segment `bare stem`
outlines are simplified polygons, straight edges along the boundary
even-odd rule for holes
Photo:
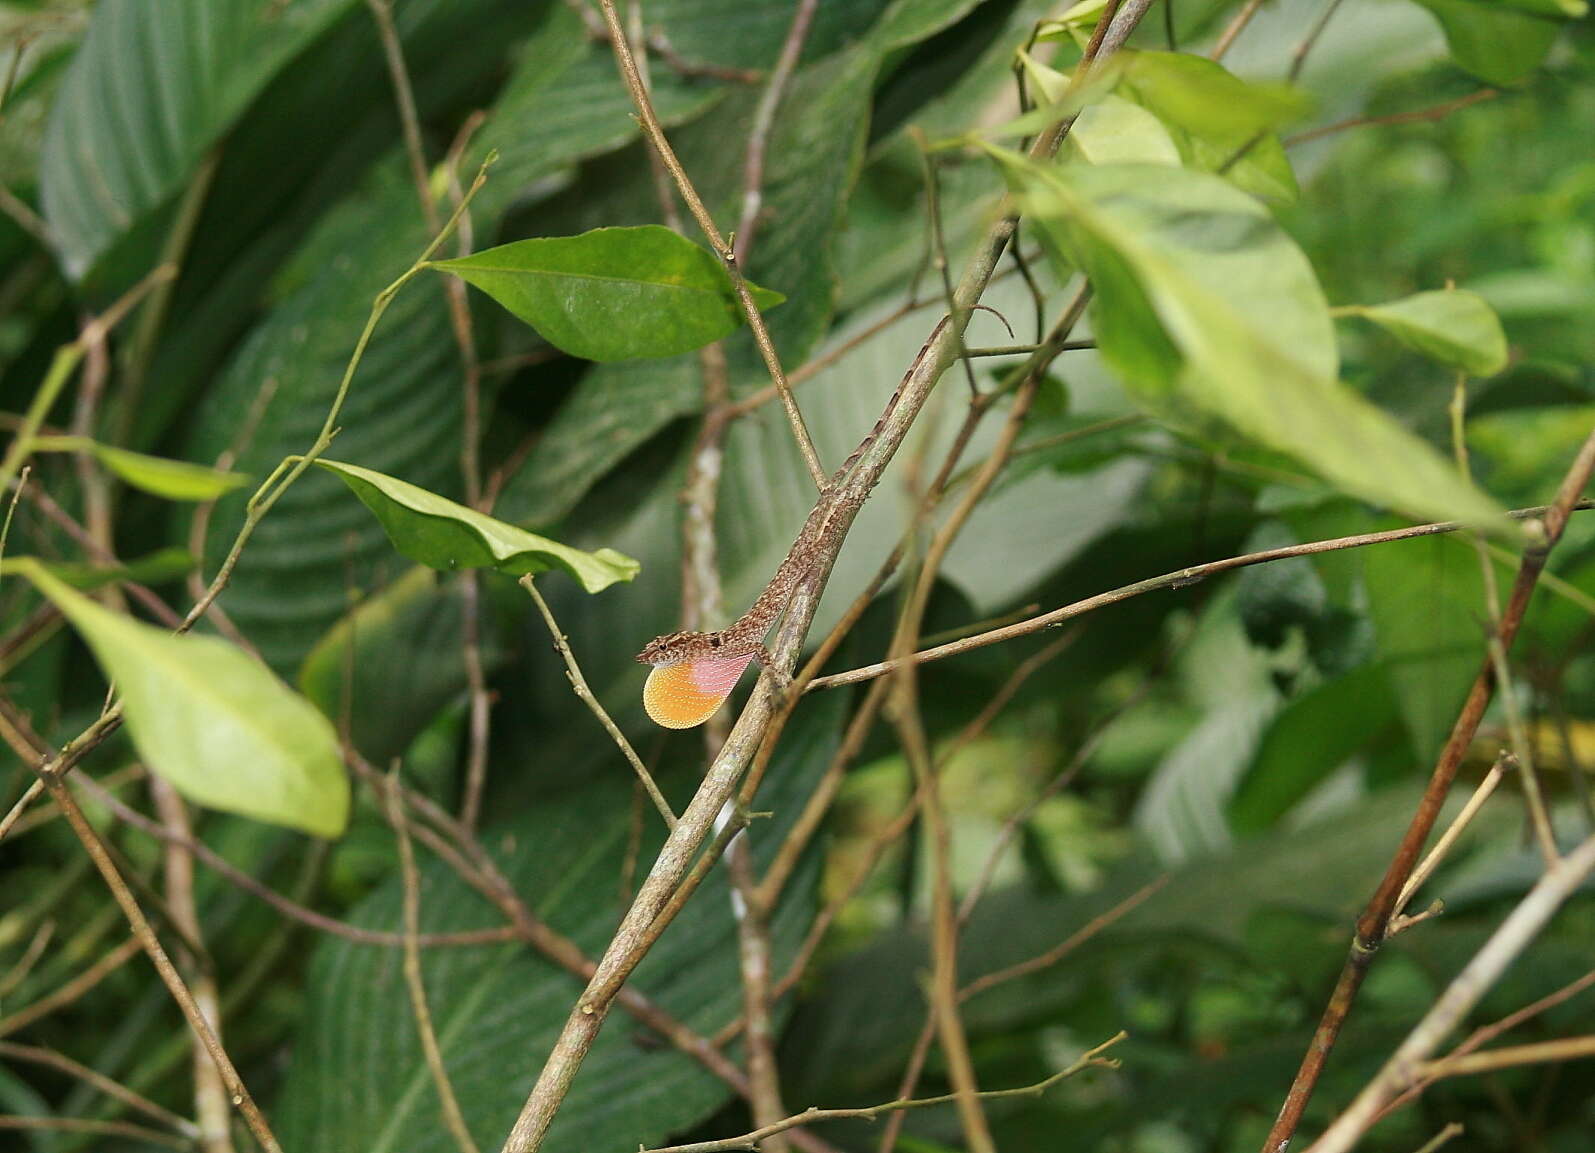
[[[632,767],[668,827],[675,829],[677,818],[634,749],[591,691],[560,628],[545,600],[536,588],[531,573],[520,578],[519,582],[533,599],[548,628],[556,650],[566,666],[567,676],[577,697],[593,712]]]

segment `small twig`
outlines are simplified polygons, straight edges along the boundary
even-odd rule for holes
[[[743,196],[741,213],[734,237],[734,248],[737,262],[745,268],[757,229],[762,208],[765,158],[776,115],[788,84],[800,57],[817,5],[817,0],[798,0],[791,23],[776,63],[755,110],[747,142],[743,171]]]
[[[628,761],[668,827],[673,829],[677,822],[676,816],[632,746],[591,691],[562,632],[545,600],[535,586],[532,574],[525,574],[518,582],[534,600],[548,628],[555,647],[566,667],[568,678],[576,695],[593,713]]]
[[[83,972],[54,991],[0,1019],[0,1037],[10,1036],[63,1007],[74,1002],[94,988],[106,977],[124,964],[140,951],[140,941],[135,937],[130,937],[100,958]]]
[[[134,1140],[158,1144],[181,1150],[193,1149],[193,1140],[187,1137],[180,1137],[129,1122],[63,1117],[42,1117],[6,1115],[0,1117],[0,1131],[44,1131],[89,1133],[128,1138]]]
[[[285,916],[310,928],[359,944],[400,948],[405,942],[404,934],[356,926],[318,912],[274,890],[246,871],[239,868],[198,839],[151,820],[122,802],[90,777],[78,777],[76,783],[119,819],[135,828],[190,853],[230,883],[266,902]],[[507,925],[476,930],[422,934],[417,938],[422,947],[473,946],[519,939],[521,935],[514,926]]]
[[[1595,837],[1590,838],[1552,865],[1457,976],[1370,1083],[1314,1144],[1308,1147],[1307,1153],[1348,1153],[1375,1119],[1384,1105],[1429,1069],[1428,1055],[1455,1028],[1595,868]],[[1472,1057],[1458,1057],[1457,1062],[1472,1061]]]
[[[1283,141],[1286,148],[1359,127],[1430,122],[1436,122],[1472,105],[1493,99],[1501,94],[1494,88],[1483,88],[1466,96],[1422,109],[1376,116],[1354,117],[1290,136]]]
[[[1505,771],[1513,762],[1513,755],[1502,752],[1463,807],[1427,855],[1407,879],[1400,892],[1393,910],[1393,917],[1401,915],[1418,889],[1425,883],[1449,852],[1463,831],[1474,818],[1502,780]]]
[[[725,241],[674,152],[657,117],[612,0],[599,0],[618,67],[635,103],[646,134],[670,174],[696,223],[725,267],[761,355],[782,400],[796,443],[817,489],[824,490],[827,478],[782,368],[771,337],[739,267],[736,253]]]
[[[105,881],[139,943],[150,958],[190,1027],[198,1037],[223,1077],[230,1099],[259,1143],[270,1153],[281,1153],[281,1148],[229,1057],[161,944],[99,837],[82,813],[64,782],[48,770],[41,770],[41,778]]]
[[[1419,1067],[1419,1074],[1427,1081],[1536,1064],[1552,1063],[1595,1056],[1595,1035],[1586,1035],[1479,1052],[1460,1056],[1450,1056],[1426,1062]]]
[[[1323,34],[1343,0],[1326,0],[1323,10],[1309,31],[1297,45],[1291,55],[1291,61],[1287,74],[1287,82],[1293,84],[1297,82],[1311,52]]]
[[[438,1095],[445,1123],[461,1153],[479,1153],[463,1117],[451,1083],[434,1028],[426,993],[419,945],[420,883],[402,797],[398,787],[398,768],[396,763],[387,781],[385,813],[397,839],[403,889],[403,972],[424,1057]]]
[[[1238,36],[1251,21],[1263,4],[1263,0],[1248,0],[1223,31],[1209,54],[1209,58],[1216,62],[1221,60]]]
[[[1454,1138],[1464,1133],[1464,1126],[1457,1122],[1451,1122],[1446,1125],[1436,1136],[1424,1144],[1416,1153],[1434,1153]]]
[[[49,1066],[81,1081],[172,1129],[185,1138],[197,1140],[200,1133],[199,1126],[101,1073],[51,1049],[0,1041],[0,1057]]]
[[[1232,557],[1188,567],[1098,594],[1015,624],[914,653],[910,657],[894,659],[814,679],[806,686],[809,691],[857,683],[890,673],[901,659],[921,664],[1023,636],[1149,592],[1180,589],[1233,569],[1279,560],[1459,531],[1465,526],[1455,522],[1438,522],[1405,528],[1316,541]],[[1552,505],[1515,510],[1508,514],[1518,520],[1550,513]],[[1595,506],[1590,502],[1577,502],[1573,508],[1581,511]]]
[[[733,1138],[643,1150],[643,1153],[722,1153],[729,1150],[756,1149],[763,1138],[794,1128],[824,1121],[850,1119],[873,1119],[887,1113],[950,1103],[956,1095],[947,1094],[935,1097],[892,1101],[869,1107],[828,1109],[812,1108],[774,1124]],[[1101,1056],[1109,1048],[1127,1038],[1128,1034],[1122,1032],[1089,1050],[1069,1066],[1032,1085],[1015,1088],[981,1091],[982,1100],[995,1100],[1023,1096],[1040,1096],[1057,1083],[1092,1067],[1119,1068],[1118,1060]]]

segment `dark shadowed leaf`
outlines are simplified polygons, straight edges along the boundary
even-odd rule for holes
[[[115,582],[129,581],[147,584],[157,584],[185,574],[195,567],[195,558],[182,549],[165,548],[117,565],[99,565],[86,562],[52,561],[27,557],[7,558],[0,562],[0,574],[22,573],[30,564],[40,564],[52,575],[74,588],[85,590],[99,588]]]
[[[323,458],[315,464],[341,477],[376,516],[396,548],[408,558],[444,572],[469,568],[492,568],[515,576],[558,568],[574,576],[587,592],[597,592],[618,581],[630,581],[640,569],[636,561],[608,548],[585,552],[531,533],[478,512],[419,487],[375,471]]]
[[[1396,700],[1383,665],[1374,664],[1361,667],[1310,690],[1281,709],[1269,724],[1228,805],[1231,826],[1239,833],[1256,833],[1269,828],[1341,764],[1398,717]]]
[[[342,834],[348,818],[349,790],[332,725],[314,707],[235,646],[214,637],[175,635],[102,608],[35,565],[24,571],[30,581],[55,604],[84,639],[121,696],[134,746],[149,768],[197,803],[300,829],[324,838]]]
[[[596,229],[578,236],[521,240],[452,260],[435,262],[433,267],[458,276],[487,293],[562,351],[590,360],[603,361],[665,357],[696,349],[730,334],[743,318],[726,270],[714,255],[662,225]],[[782,302],[781,294],[749,285],[761,311]]]
[[[1409,348],[1474,376],[1490,376],[1503,370],[1508,360],[1507,340],[1496,313],[1480,296],[1464,290],[1426,291],[1381,305],[1347,307],[1338,311],[1372,321]]]
[[[70,272],[78,276],[124,232],[180,189],[198,162],[269,80],[354,4],[354,0],[188,0],[151,4],[138,0],[110,0],[97,6],[84,44],[74,58],[54,104],[41,159],[43,212]]]
[[[405,997],[399,950],[360,944],[324,937],[308,973],[308,1007],[275,1117],[287,1148],[333,1148],[343,1153],[452,1153],[457,1148],[439,1114],[436,1094],[410,1016],[391,1012]],[[583,984],[527,945],[427,949],[422,960],[436,1033],[465,1117],[482,1149],[498,1148]],[[616,750],[600,737],[585,746],[584,788],[484,831],[484,844],[537,916],[593,956],[609,938],[624,907],[617,890],[630,835],[627,771]],[[732,1092],[724,1083],[617,1006],[587,1057],[551,1129],[546,1149],[621,1150],[654,1143],[714,1111]],[[725,870],[716,868],[627,984],[699,1033],[711,1033],[737,1015],[741,1006],[733,922]],[[777,813],[755,829],[757,858],[766,862],[835,748],[841,702],[800,712],[776,754],[758,804]],[[501,924],[503,919],[442,863],[433,861],[421,877],[422,928],[446,931]],[[816,871],[803,869],[776,914],[771,932],[779,966],[784,966],[813,915]],[[393,877],[351,915],[361,925],[392,930],[399,924],[401,890]],[[640,860],[645,870],[659,846],[662,823],[652,818],[644,832]]]

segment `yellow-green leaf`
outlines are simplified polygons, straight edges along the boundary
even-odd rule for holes
[[[630,581],[641,568],[636,560],[607,548],[586,553],[491,517],[399,479],[351,464],[323,459],[316,464],[341,477],[376,516],[399,552],[417,562],[444,571],[472,568],[492,568],[515,576],[558,568],[573,575],[588,593],[595,593],[618,581]]]
[[[34,562],[18,569],[60,610],[90,648],[107,677],[116,684],[134,747],[147,766],[194,802],[328,837],[340,835],[348,823],[349,789],[332,726],[315,707],[235,646],[215,637],[173,634],[108,610],[79,593]]]
[[[213,500],[247,483],[249,478],[243,474],[221,471],[200,464],[153,456],[96,442],[86,437],[36,437],[32,446],[38,451],[88,452],[111,473],[133,487],[165,499],[181,501],[204,501]]]
[[[1493,376],[1507,366],[1508,354],[1507,340],[1496,312],[1479,296],[1463,290],[1427,291],[1381,305],[1348,307],[1337,310],[1340,314],[1362,317],[1378,325],[1404,345],[1432,359],[1479,377]]]

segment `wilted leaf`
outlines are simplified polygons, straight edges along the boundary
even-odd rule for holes
[[[1339,382],[1328,307],[1306,258],[1260,204],[1214,177],[1181,169],[1144,166],[1045,166],[993,149],[1025,208],[1088,273],[1095,287],[1094,319],[1100,351],[1137,398],[1163,416],[1215,432],[1232,431],[1301,460],[1349,494],[1426,518],[1456,519],[1500,532],[1512,531],[1497,506],[1428,445]]]
[[[56,606],[81,635],[120,694],[133,744],[149,768],[197,803],[296,828],[327,838],[340,835],[348,822],[349,789],[332,726],[320,712],[238,648],[213,636],[177,636],[105,609],[34,564],[23,573]]]
[[[521,240],[452,260],[434,262],[433,267],[458,276],[482,290],[566,353],[596,361],[666,357],[695,349],[729,335],[743,320],[728,274],[714,255],[664,226],[646,225],[626,228],[599,228],[577,236]],[[750,285],[755,303],[763,310],[783,301],[781,294]]]
[[[1426,291],[1381,305],[1348,307],[1338,311],[1373,321],[1406,346],[1444,364],[1454,366],[1471,375],[1485,378],[1503,370],[1508,360],[1507,340],[1497,315],[1482,298],[1466,290]]]
[[[515,576],[558,568],[573,575],[586,591],[595,593],[618,581],[630,581],[640,569],[636,561],[606,547],[590,553],[571,548],[493,518],[401,480],[350,464],[322,459],[315,464],[341,477],[378,519],[396,548],[404,555],[431,568],[447,571],[469,568],[492,568]]]

